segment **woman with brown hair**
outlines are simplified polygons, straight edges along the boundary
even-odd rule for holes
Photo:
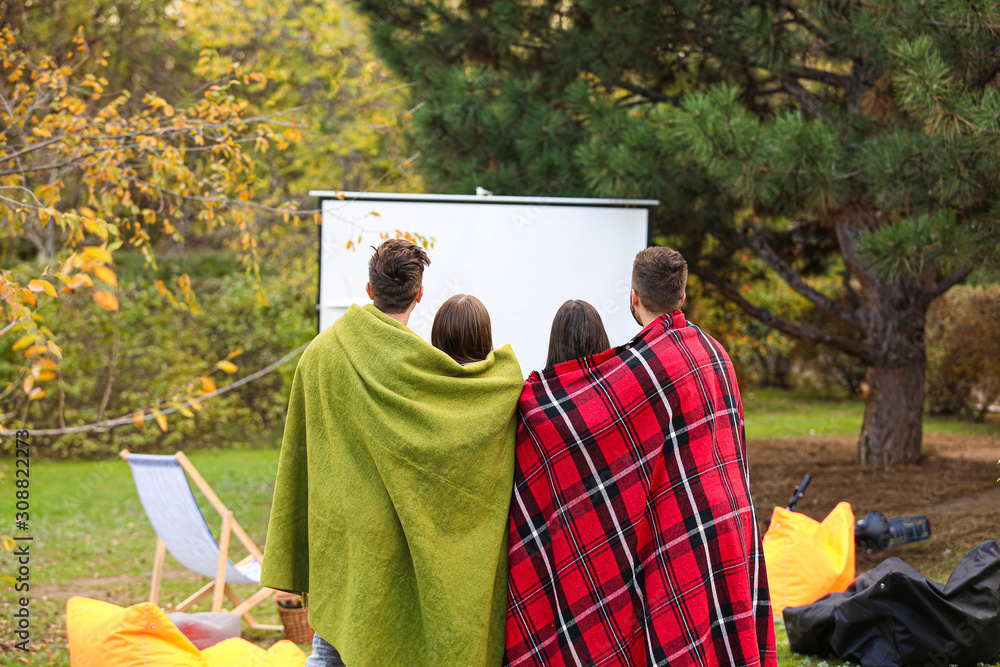
[[[445,352],[461,365],[465,365],[485,359],[493,349],[492,340],[491,324],[488,312],[480,300],[470,295],[458,294],[445,301],[436,314],[432,327],[431,340],[433,346]]]
[[[552,324],[546,367],[550,367],[558,363],[598,353],[611,347],[599,313],[591,304],[582,300],[568,300],[558,310]]]

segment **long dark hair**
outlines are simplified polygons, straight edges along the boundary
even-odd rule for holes
[[[591,304],[582,300],[568,300],[560,307],[555,316],[551,330],[546,367],[572,359],[588,356],[610,348],[609,341],[599,313]]]
[[[488,312],[480,300],[473,296],[458,294],[445,301],[436,314],[432,327],[431,338],[432,345],[448,354],[458,363],[463,365],[485,359],[492,350],[492,339],[491,324]]]

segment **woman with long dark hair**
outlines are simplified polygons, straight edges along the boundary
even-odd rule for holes
[[[432,327],[431,341],[433,346],[445,352],[461,365],[465,365],[485,359],[493,349],[492,342],[491,324],[488,312],[482,302],[474,296],[459,294],[447,299],[436,314]]]
[[[600,315],[594,306],[583,300],[568,300],[558,310],[552,323],[546,368],[561,362],[591,355],[609,348],[609,341]]]

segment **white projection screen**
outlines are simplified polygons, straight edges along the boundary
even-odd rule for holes
[[[659,203],[654,200],[631,200],[371,193],[312,191],[321,201],[322,213],[318,309],[320,330],[333,324],[351,303],[366,304],[367,263],[382,233],[412,232],[435,240],[428,252],[432,262],[424,275],[425,295],[410,317],[409,328],[429,342],[434,315],[445,300],[458,293],[472,294],[482,301],[490,313],[495,347],[511,343],[525,375],[544,366],[552,320],[559,306],[568,299],[585,299],[599,310],[612,345],[626,343],[639,329],[628,309],[631,268],[635,253],[648,246],[648,208]]]

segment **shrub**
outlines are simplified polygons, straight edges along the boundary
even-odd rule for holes
[[[176,286],[179,274],[190,272],[199,307],[196,313],[173,310],[152,285],[130,279],[129,259],[123,256],[118,268],[122,277],[120,317],[96,307],[87,295],[65,295],[52,317],[59,327],[64,358],[60,378],[44,383],[48,396],[41,400],[0,406],[0,410],[12,412],[26,427],[36,429],[70,427],[125,415],[185,390],[188,385],[200,386],[199,376],[211,375],[219,387],[274,362],[315,335],[315,277],[287,271],[264,282],[269,304],[259,304],[253,282],[229,254],[214,251],[162,264],[157,277]],[[82,458],[110,455],[123,448],[143,452],[186,450],[204,447],[275,446],[279,443],[295,361],[220,397],[206,400],[193,419],[174,413],[168,417],[168,430],[164,433],[150,417],[141,429],[128,425],[104,432],[87,432],[48,438],[34,436],[37,457]],[[0,373],[16,372],[18,352],[10,350],[11,342],[0,340]],[[233,360],[240,370],[230,375],[211,367],[238,347],[246,350]]]
[[[990,406],[1000,401],[1000,284],[979,287],[961,286],[952,289],[932,304],[927,315],[927,362],[926,391],[928,411],[935,414],[952,414],[975,417],[979,421],[983,420]]]

